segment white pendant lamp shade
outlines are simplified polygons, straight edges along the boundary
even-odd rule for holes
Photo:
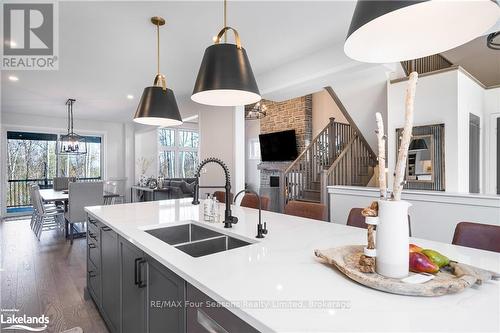
[[[254,102],[262,100],[259,94],[248,91],[239,90],[231,89],[225,89],[217,90],[213,90],[201,91],[197,93],[192,95],[191,99],[196,102],[202,104],[216,106],[233,106],[253,104]]]
[[[467,1],[451,0],[410,1],[361,1],[357,3],[344,47],[345,54],[355,60],[371,63],[389,63],[415,59],[439,53],[454,48],[482,35],[500,19],[500,7],[492,0],[471,0]]]

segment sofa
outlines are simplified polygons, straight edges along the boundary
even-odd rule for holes
[[[162,188],[168,190],[160,192],[160,196],[167,196],[163,199],[175,199],[193,197],[194,193],[194,183],[197,178],[167,178],[169,179],[164,179]]]

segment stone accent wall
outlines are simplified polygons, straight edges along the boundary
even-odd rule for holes
[[[294,129],[296,133],[297,145],[299,154],[305,149],[312,139],[312,94],[300,97],[281,102],[276,102],[265,100],[263,102],[267,107],[267,116],[260,120],[260,130],[261,134]]]

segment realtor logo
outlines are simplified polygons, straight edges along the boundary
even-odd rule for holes
[[[58,59],[58,44],[57,3],[16,3],[3,3],[3,36],[2,69],[7,70],[50,70],[57,69]]]

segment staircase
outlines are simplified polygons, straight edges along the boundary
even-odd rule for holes
[[[377,157],[348,115],[346,117],[351,124],[340,123],[331,118],[328,124],[312,141],[291,165],[285,171],[283,176],[284,182],[284,204],[291,200],[305,201],[326,203],[327,193],[327,186],[334,185],[359,186],[366,186],[373,175]],[[343,113],[347,114],[340,103],[336,100],[337,104]],[[328,89],[333,99],[337,98],[332,89]]]

